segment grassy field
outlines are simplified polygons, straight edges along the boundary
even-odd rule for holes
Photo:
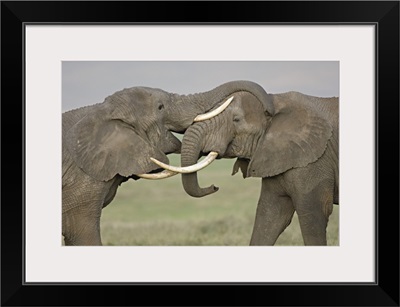
[[[218,160],[209,167],[199,173],[199,182],[202,187],[214,184],[221,189],[217,192],[201,199],[189,197],[183,189],[180,175],[163,180],[153,181],[145,180],[129,181],[121,185],[113,202],[103,210],[101,222],[102,239],[104,245],[145,245],[149,246],[172,245],[190,246],[197,245],[213,246],[218,245],[249,245],[261,183],[260,179],[253,178],[243,179],[239,173],[231,177],[231,171],[235,160]],[[276,245],[303,245],[298,221],[296,214],[291,224],[279,238]],[[334,211],[330,218],[328,229],[328,245],[339,245],[339,237],[338,206],[334,206]],[[180,164],[178,155],[170,155],[170,162],[174,165]]]

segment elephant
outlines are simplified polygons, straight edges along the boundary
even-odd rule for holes
[[[250,91],[239,91],[233,94],[233,100],[228,108],[217,116],[206,121],[195,123],[187,129],[182,140],[181,155],[181,167],[173,167],[153,160],[164,168],[182,173],[182,183],[186,192],[193,197],[201,197],[215,192],[219,189],[213,185],[202,189],[199,185],[196,172],[191,173],[185,172],[187,166],[194,167],[201,156],[208,153],[216,158],[237,158],[233,168],[232,176],[240,170],[245,178],[252,177],[261,178],[261,191],[256,211],[254,226],[249,245],[274,245],[278,237],[291,222],[295,211],[298,216],[304,245],[327,245],[326,228],[334,204],[339,204],[339,108],[338,97],[323,98],[311,96],[296,92],[269,94],[258,84],[253,83],[257,96]]]
[[[182,133],[194,122],[205,120],[215,115],[215,111],[222,108],[221,104],[224,97],[239,90],[247,91],[250,84],[239,82],[232,82],[223,88],[218,87],[211,91],[189,95],[181,95],[150,87],[135,87],[123,89],[107,97],[100,103],[68,111],[62,114],[62,233],[65,245],[101,245],[100,224],[102,209],[112,202],[120,185],[130,179],[137,180],[141,178],[150,179],[160,179],[169,177],[177,173],[166,171],[160,172],[160,167],[148,159],[152,156],[160,161],[168,163],[167,153],[180,153],[181,143],[171,132]]]

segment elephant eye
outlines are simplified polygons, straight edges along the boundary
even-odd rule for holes
[[[239,122],[240,120],[240,118],[238,117],[234,117],[233,120],[235,122]]]
[[[164,107],[163,103],[162,105],[161,103],[158,107],[158,110],[162,110]]]

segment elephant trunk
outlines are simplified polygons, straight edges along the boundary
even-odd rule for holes
[[[166,110],[169,112],[166,124],[169,129],[175,132],[183,132],[192,124],[195,117],[200,114],[207,112],[236,92],[244,91],[253,94],[257,99],[263,103],[266,111],[273,115],[274,113],[274,109],[273,105],[264,89],[256,83],[249,81],[232,81],[223,84],[213,89],[213,90],[197,94],[185,95],[171,94],[172,108]]]
[[[196,125],[189,127],[186,132],[182,143],[181,160],[181,164],[183,167],[192,165],[196,164],[198,160],[202,153],[203,137],[205,135],[204,130],[204,125],[200,124],[196,124]],[[197,172],[193,172],[195,173],[182,174],[182,183],[184,188],[187,193],[193,197],[202,197],[213,193],[219,190],[214,185],[204,188],[200,188],[198,181]]]

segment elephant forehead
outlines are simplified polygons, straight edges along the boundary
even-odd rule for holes
[[[137,92],[139,95],[143,95],[143,99],[147,99],[155,103],[159,102],[160,100],[164,100],[169,99],[169,94],[166,92],[160,89],[155,88],[143,87],[136,87]]]
[[[118,103],[124,101],[129,102],[141,107],[152,106],[161,102],[165,100],[169,97],[167,93],[159,89],[155,89],[143,87],[131,87],[133,88],[128,88],[117,92],[107,98],[107,101],[114,103]]]
[[[242,106],[242,102],[240,99],[236,99],[232,101],[228,108],[224,111],[221,113],[229,113],[232,115],[240,115],[244,116],[244,110]]]
[[[254,122],[255,121],[259,121],[265,118],[264,111],[261,102],[256,99],[253,95],[248,94],[244,99],[242,97],[241,104],[241,108],[245,117],[246,121]]]

